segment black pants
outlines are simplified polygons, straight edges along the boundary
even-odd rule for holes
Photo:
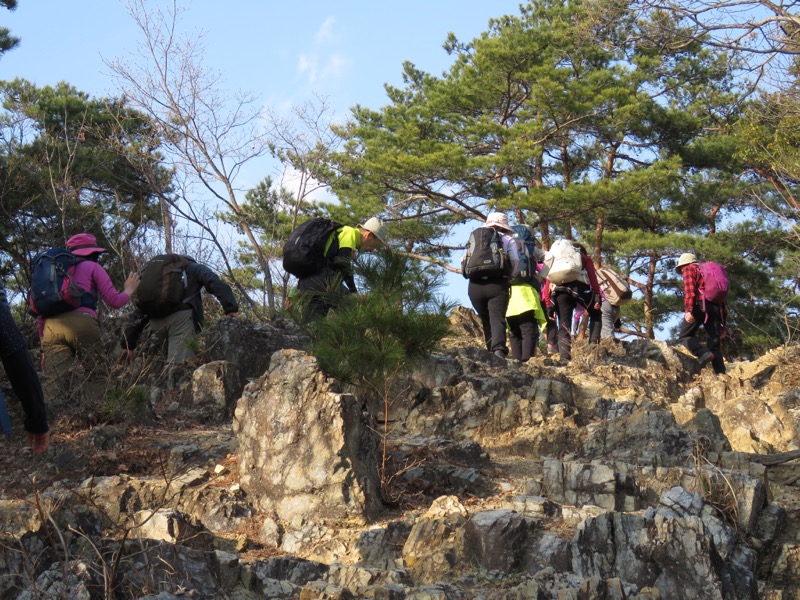
[[[699,358],[709,351],[715,355],[712,364],[715,373],[720,374],[725,373],[726,369],[721,350],[721,338],[723,319],[723,306],[706,301],[705,306],[706,310],[704,313],[701,306],[696,306],[692,312],[695,322],[689,323],[683,318],[680,325],[679,334],[679,340],[695,357]],[[701,324],[705,330],[707,339],[707,348],[703,346],[697,338]]]
[[[595,308],[595,301],[594,294],[589,286],[581,281],[574,281],[557,287],[551,296],[553,304],[555,304],[558,315],[558,355],[565,360],[572,360],[572,337],[570,333],[570,326],[575,308],[579,303],[586,308],[586,312],[589,316],[589,344],[599,344],[603,325],[603,314],[599,307]]]
[[[581,305],[585,307],[586,314],[588,315],[588,335],[589,343],[599,343],[602,331],[602,312],[601,307],[595,308],[595,303],[600,301],[596,298],[589,285],[581,281],[574,283],[576,292],[581,297],[578,301]]]
[[[0,301],[0,356],[7,375],[15,394],[21,403],[25,415],[24,426],[25,430],[30,433],[45,433],[49,430],[43,393],[40,380],[24,338],[18,328],[6,303]]]
[[[551,298],[557,310],[559,324],[557,338],[560,358],[564,360],[571,360],[571,340],[570,327],[572,322],[574,310],[579,303],[585,307],[589,317],[589,343],[599,343],[602,325],[602,316],[600,308],[595,309],[593,294],[589,286],[583,282],[575,281],[556,287]]]
[[[552,299],[557,311],[558,321],[557,344],[560,358],[564,360],[571,360],[571,334],[570,329],[573,317],[574,310],[578,303],[577,298],[568,292],[560,291],[556,291]]]
[[[468,295],[473,306],[482,321],[484,336],[487,349],[491,352],[501,351],[505,354],[509,354],[506,344],[506,327],[505,314],[508,306],[510,282],[506,279],[489,279],[485,280],[470,281],[468,289]]]
[[[507,317],[509,333],[509,344],[511,351],[511,357],[522,362],[528,361],[531,357],[535,356],[539,338],[539,325],[535,317],[535,311],[531,310],[517,315]]]
[[[343,282],[341,274],[331,269],[327,268],[317,274],[299,279],[297,287],[298,291],[297,301],[301,304],[304,316],[311,319],[325,316],[331,308],[336,306],[350,293]]]
[[[548,319],[547,323],[545,327],[545,334],[546,342],[548,346],[548,354],[550,351],[550,347],[557,348],[558,344],[557,337],[558,332],[558,328],[557,321],[555,321]]]

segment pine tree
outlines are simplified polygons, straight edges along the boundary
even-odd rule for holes
[[[381,476],[385,495],[391,496],[389,489],[392,477],[388,456],[390,407],[400,392],[396,387],[398,377],[423,361],[430,360],[431,353],[449,330],[450,324],[446,313],[451,307],[436,294],[442,280],[431,269],[398,253],[382,250],[356,264],[356,272],[367,292],[358,296],[349,296],[323,318],[307,324],[313,339],[312,352],[324,370],[333,376],[356,387],[364,395],[373,417],[381,424],[382,452]]]

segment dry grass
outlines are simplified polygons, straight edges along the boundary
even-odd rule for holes
[[[706,457],[706,453],[711,441],[703,436],[696,441],[693,455],[696,491],[700,493],[705,503],[716,508],[727,523],[735,529],[738,529],[739,517],[739,510],[737,494],[731,477],[718,467],[709,461]]]

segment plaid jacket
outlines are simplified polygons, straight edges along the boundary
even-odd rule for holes
[[[702,306],[701,300],[702,298],[702,276],[699,267],[697,263],[692,263],[683,267],[681,273],[683,277],[684,287],[684,304],[685,312],[692,312],[697,305]]]

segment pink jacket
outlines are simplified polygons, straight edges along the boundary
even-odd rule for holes
[[[90,260],[86,260],[77,265],[72,275],[73,281],[82,288],[90,291],[97,298],[101,299],[112,308],[120,308],[126,305],[130,298],[126,292],[117,292],[108,274],[102,266]],[[45,318],[40,316],[36,319],[40,338],[43,334]],[[87,313],[96,318],[97,314],[95,310],[87,307],[78,307],[75,311]]]

